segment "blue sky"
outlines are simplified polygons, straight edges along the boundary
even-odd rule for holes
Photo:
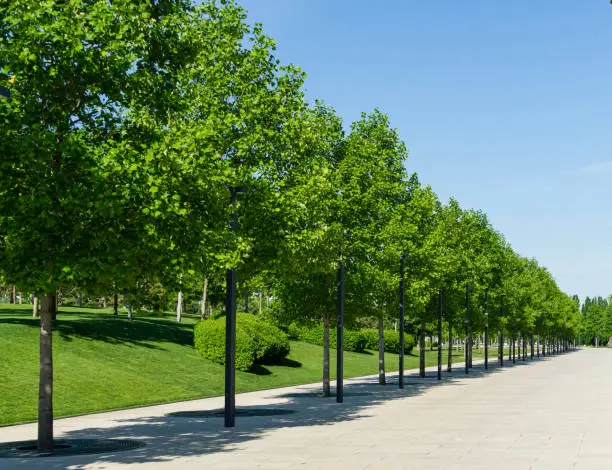
[[[475,0],[383,0],[242,0],[251,21],[263,22],[266,33],[277,41],[277,55],[282,62],[299,64],[308,75],[306,86],[309,99],[320,98],[336,108],[347,124],[376,107],[387,113],[410,150],[408,169],[415,172],[445,200],[452,195],[465,207],[486,211],[492,223],[522,256],[534,257],[551,271],[563,291],[584,296],[612,294],[612,63],[612,8],[607,0],[523,0],[507,1]]]

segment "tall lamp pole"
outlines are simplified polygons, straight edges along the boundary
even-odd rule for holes
[[[499,365],[503,367],[504,361],[504,342],[503,327],[502,320],[504,316],[504,302],[505,294],[501,294],[500,312],[499,325],[500,328],[499,333],[498,356],[499,356]]]
[[[485,341],[484,350],[484,363],[485,369],[488,369],[488,351],[489,331],[488,308],[488,300],[489,288],[485,288],[485,334],[484,343]]]
[[[469,285],[466,284],[466,289],[465,294],[466,292],[465,305],[465,336],[464,349],[465,355],[464,353],[465,361],[465,374],[468,374],[469,368],[469,350],[468,352],[469,344]]]
[[[399,378],[398,382],[400,390],[404,388],[404,347],[405,345],[404,340],[405,318],[405,261],[406,255],[400,255],[400,271],[399,314]]]
[[[236,269],[228,269],[226,273],[226,300],[225,304],[226,314],[226,334],[225,369],[225,397],[224,420],[225,427],[234,427],[235,423],[235,366],[236,344]],[[247,188],[243,187],[230,187],[232,207],[235,204],[238,193],[247,194]],[[230,229],[235,232],[237,231],[237,217],[235,209],[231,216]]]

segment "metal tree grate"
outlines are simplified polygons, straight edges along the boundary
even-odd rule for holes
[[[54,450],[50,453],[39,453],[36,440],[4,443],[0,443],[0,458],[17,458],[40,457],[55,457],[104,453],[131,450],[144,446],[144,443],[133,440],[101,439],[59,439],[54,441]]]

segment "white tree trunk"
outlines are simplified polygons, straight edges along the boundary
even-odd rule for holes
[[[182,309],[182,300],[183,302],[182,295],[182,291],[179,291],[178,294],[177,309],[176,307],[177,317],[177,322],[179,322],[181,321]]]
[[[50,453],[53,448],[53,403],[52,399],[53,385],[52,337],[52,315],[55,300],[53,292],[48,292],[43,296],[42,301],[40,320],[39,367],[38,422],[38,450],[42,453]]]
[[[38,298],[39,297],[34,296],[33,301],[33,316],[34,318],[38,317],[39,313]]]
[[[127,307],[128,313],[128,320],[131,321],[133,320],[133,313],[132,306],[130,303]]]
[[[205,278],[203,284],[202,298],[201,309],[201,319],[204,320],[206,316],[206,306],[207,298],[208,280],[209,279]]]

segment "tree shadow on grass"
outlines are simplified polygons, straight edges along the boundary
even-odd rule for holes
[[[103,466],[107,464],[150,464],[166,462],[182,457],[195,457],[207,454],[218,454],[231,452],[241,449],[239,444],[263,438],[267,431],[284,428],[330,425],[341,422],[365,420],[372,416],[372,407],[395,400],[419,396],[433,387],[467,386],[470,380],[477,379],[518,366],[527,366],[541,361],[533,360],[500,367],[493,362],[487,371],[482,364],[475,364],[467,376],[459,369],[452,373],[444,372],[442,381],[435,380],[430,371],[424,379],[415,374],[406,374],[404,390],[397,388],[397,374],[388,374],[389,386],[380,386],[372,379],[346,380],[345,385],[345,403],[337,404],[333,398],[319,398],[316,393],[318,389],[313,386],[303,386],[296,390],[280,389],[263,400],[272,402],[263,406],[240,407],[241,396],[237,397],[238,409],[254,417],[238,416],[235,428],[224,428],[221,413],[207,412],[213,410],[211,401],[205,402],[209,409],[202,407],[202,402],[196,401],[179,405],[180,413],[163,414],[162,408],[151,408],[150,416],[114,420],[109,427],[91,427],[65,433],[62,437],[75,439],[90,438],[130,438],[142,441],[145,445],[133,450],[102,455],[78,456],[62,458],[43,458],[27,462],[35,468],[48,468],[56,462],[63,468],[84,469],[94,463]]]
[[[124,318],[107,315],[79,315],[78,318],[60,317],[53,325],[54,333],[60,335],[63,340],[70,341],[76,338],[107,342],[105,343],[138,346],[153,349],[164,349],[159,343],[173,343],[179,345],[193,345],[193,326],[162,319],[140,318],[129,321]],[[13,310],[13,315],[9,317],[0,317],[0,324],[22,325],[36,328],[40,328],[40,321],[35,318],[16,317]]]

